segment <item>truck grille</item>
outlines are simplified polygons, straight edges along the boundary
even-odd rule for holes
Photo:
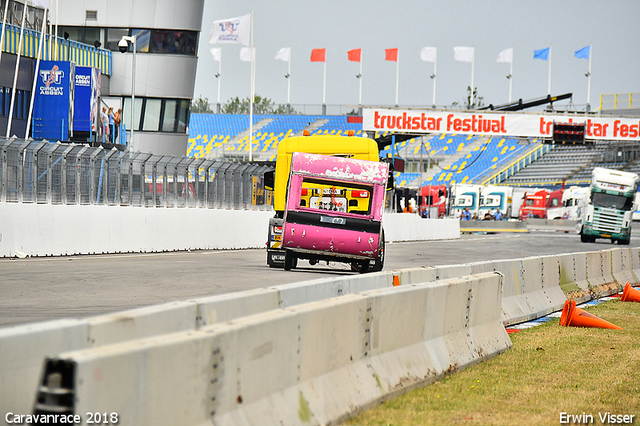
[[[624,213],[616,210],[603,208],[594,208],[593,229],[605,233],[620,233],[624,219]]]

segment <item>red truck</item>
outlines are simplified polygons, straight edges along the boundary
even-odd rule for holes
[[[430,185],[428,186],[424,186],[420,189],[418,209],[421,217],[425,217],[436,218],[443,217],[446,213],[447,187],[444,185]]]
[[[525,193],[524,199],[519,212],[519,217],[521,220],[525,220],[529,217],[547,219],[547,210],[550,208],[556,207],[562,204],[562,197],[563,191],[562,189],[551,191],[546,189],[542,189],[530,194]]]

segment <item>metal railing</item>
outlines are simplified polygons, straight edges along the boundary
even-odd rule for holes
[[[54,143],[13,138],[0,140],[0,202],[96,205],[113,205],[151,207],[172,207],[271,210],[271,193],[264,188],[264,174],[274,168],[253,163],[227,162],[189,157],[175,157],[97,148],[82,145]]]
[[[514,175],[519,171],[548,152],[552,148],[551,145],[539,143],[539,145],[532,150],[514,160],[494,174],[482,181],[482,185],[497,185]]]
[[[640,93],[624,93],[620,94],[602,94],[600,98],[600,110],[625,109],[629,109],[640,108]]]
[[[112,75],[112,52],[108,50],[53,36],[45,35],[42,52],[41,60],[48,60],[57,59],[63,61],[70,61],[75,62],[77,66],[81,66],[99,68],[102,74],[108,75]],[[36,59],[41,35],[39,31],[25,28],[24,33],[21,55]],[[13,25],[6,25],[3,51],[17,55],[19,50],[20,27]],[[53,47],[53,51],[49,51],[48,46],[51,40]]]

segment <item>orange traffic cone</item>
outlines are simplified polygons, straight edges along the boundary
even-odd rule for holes
[[[636,289],[633,288],[629,282],[627,282],[623,291],[622,296],[620,300],[624,302],[628,301],[635,302],[640,302],[640,291]]]
[[[565,302],[560,321],[560,326],[590,327],[622,330],[622,328],[610,323],[584,311],[580,308],[576,307],[576,302],[573,300],[567,300]]]

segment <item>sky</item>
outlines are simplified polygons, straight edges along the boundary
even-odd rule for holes
[[[239,60],[240,45],[208,44],[212,22],[254,13],[254,44],[256,48],[255,93],[280,105],[287,102],[287,63],[274,58],[280,47],[291,47],[291,103],[298,112],[305,112],[302,105],[321,105],[323,98],[323,63],[310,62],[311,49],[326,48],[326,105],[357,106],[359,95],[359,63],[347,61],[347,50],[362,48],[363,106],[394,106],[396,97],[396,62],[385,61],[385,49],[399,48],[398,104],[402,107],[430,107],[433,102],[433,63],[420,60],[420,51],[424,46],[437,47],[436,106],[447,106],[465,103],[467,87],[471,84],[472,63],[454,61],[454,46],[475,47],[474,83],[485,105],[506,103],[509,99],[509,63],[496,63],[499,52],[513,46],[513,100],[528,100],[547,96],[550,62],[533,58],[533,51],[551,46],[551,95],[573,93],[572,108],[580,111],[587,105],[588,60],[575,58],[574,51],[592,44],[591,109],[599,107],[601,94],[626,93],[640,93],[640,0],[403,0],[391,1],[369,0],[233,0],[205,0],[194,98],[206,97],[214,106],[218,99],[218,63],[209,52],[212,47],[222,47],[220,100],[223,104],[233,97],[248,98],[250,91],[250,63]]]

